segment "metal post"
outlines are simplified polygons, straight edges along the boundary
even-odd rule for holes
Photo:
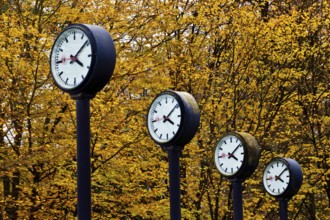
[[[176,149],[173,149],[168,151],[169,161],[169,167],[170,197],[170,212],[171,220],[180,220],[181,218],[180,195],[180,171],[179,160],[181,151]]]
[[[77,173],[78,207],[78,220],[91,220],[91,179],[90,148],[90,99],[85,98],[76,100],[77,134]]]
[[[235,179],[233,181],[232,179],[233,193],[233,202],[234,216],[234,220],[243,220],[243,214],[242,197],[242,181]]]
[[[277,199],[279,200],[279,208],[280,216],[280,220],[286,220],[288,219],[287,212],[288,200],[285,198],[281,198]]]

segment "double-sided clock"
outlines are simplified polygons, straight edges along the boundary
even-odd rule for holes
[[[50,59],[51,73],[56,85],[63,91],[69,93],[73,98],[90,97],[94,97],[96,93],[102,89],[110,79],[114,70],[116,59],[116,53],[112,38],[108,32],[102,27],[94,25],[80,24],[75,24],[67,27],[59,34],[51,50]]]
[[[301,168],[298,163],[294,160],[289,158],[273,158],[269,164],[265,168],[263,176],[263,184],[265,189],[271,196],[278,197],[285,197],[289,198],[296,194],[299,190],[301,186],[302,182],[303,176]]]
[[[200,116],[198,104],[192,95],[186,92],[169,90],[163,92],[156,96],[149,108],[147,119],[147,127],[150,135],[154,142],[163,147],[182,147],[188,143],[194,136],[198,128],[200,120]]]
[[[241,179],[243,180],[251,175],[252,175],[258,164],[260,156],[260,148],[255,138],[251,135],[247,133],[243,132],[231,132],[221,137],[215,148],[214,153],[214,160],[216,167],[221,174],[229,179]]]

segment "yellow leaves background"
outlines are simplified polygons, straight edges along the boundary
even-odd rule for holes
[[[168,165],[166,152],[152,142],[148,135],[145,124],[148,107],[155,96],[166,89],[183,90],[191,93],[198,101],[201,112],[201,124],[195,138],[183,149],[181,161],[182,216],[187,219],[232,219],[231,187],[229,181],[220,176],[213,164],[213,151],[219,137],[229,131],[245,131],[255,136],[262,148],[262,156],[257,170],[244,184],[244,218],[249,219],[278,219],[278,202],[263,191],[261,180],[263,169],[273,156],[289,157],[298,161],[303,168],[304,180],[301,190],[289,203],[289,219],[326,219],[329,214],[329,135],[330,98],[329,93],[329,49],[330,10],[328,1],[230,1],[226,0],[188,1],[127,1],[123,0],[105,1],[68,0],[4,1],[0,3],[0,96],[1,101],[0,122],[2,126],[0,144],[0,219],[68,219],[76,217],[76,129],[75,102],[53,85],[49,70],[49,53],[55,38],[65,26],[75,23],[85,23],[101,25],[107,29],[114,40],[117,52],[117,62],[114,74],[110,82],[91,102],[91,143],[93,215],[94,219],[169,219]]]

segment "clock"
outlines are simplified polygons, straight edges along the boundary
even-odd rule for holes
[[[154,142],[163,147],[182,147],[192,139],[197,131],[200,120],[200,116],[198,104],[192,95],[186,92],[169,90],[161,93],[153,100],[149,108],[147,118],[147,127],[150,135]]]
[[[299,190],[301,186],[303,177],[302,171],[299,165],[295,160],[288,158],[274,158],[266,167],[264,171],[263,178],[263,184],[265,189],[271,196],[278,197],[291,197],[296,194]]]
[[[114,70],[116,59],[116,54],[114,45],[110,34],[102,27],[94,25],[80,24],[75,24],[67,27],[59,34],[53,45],[50,56],[51,73],[55,83],[61,90],[70,94],[74,98],[79,98],[87,96],[92,97],[106,85],[110,79]]]
[[[251,135],[247,133],[243,132],[231,132],[221,137],[215,148],[214,153],[214,162],[218,170],[221,174],[229,179],[244,179],[252,175],[258,164],[260,156],[260,148],[255,138]]]

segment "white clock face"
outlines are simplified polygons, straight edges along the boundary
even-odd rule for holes
[[[85,33],[81,29],[77,28],[70,28],[63,32],[57,39],[54,45],[51,56],[51,71],[55,81],[56,81],[59,86],[65,89],[73,89],[80,85],[85,79],[89,71],[91,65],[92,57],[92,50],[89,39]]]
[[[268,193],[274,196],[277,196],[282,194],[287,188],[289,184],[290,178],[290,173],[288,168],[286,164],[281,160],[274,160],[268,164],[264,172],[263,179],[263,183],[265,188]]]
[[[166,143],[170,141],[174,138],[178,131],[181,124],[181,111],[180,106],[177,100],[172,96],[168,94],[164,94],[157,97],[153,102],[150,107],[148,114],[148,129],[151,136],[156,142],[160,143]]]
[[[220,173],[229,176],[235,175],[240,169],[242,166],[244,159],[244,154],[245,154],[243,145],[239,138],[233,135],[227,135],[221,139],[216,147],[215,152],[214,158],[215,160],[215,164]]]

